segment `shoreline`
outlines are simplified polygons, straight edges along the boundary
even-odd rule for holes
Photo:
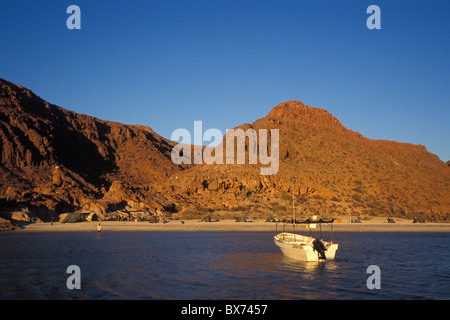
[[[12,231],[14,232],[96,232],[98,223],[102,225],[102,232],[115,231],[188,231],[188,232],[197,231],[270,231],[275,233],[276,229],[281,233],[283,226],[281,222],[276,227],[276,223],[259,220],[248,222],[236,222],[231,219],[226,219],[215,222],[202,222],[198,220],[187,220],[181,221],[173,220],[166,223],[150,223],[146,221],[137,222],[129,221],[100,221],[69,223],[64,223],[56,222],[52,226],[50,222],[42,223],[34,223],[22,225],[20,229]],[[351,223],[333,223],[333,232],[450,232],[450,223],[412,223],[410,220],[393,223],[373,222]],[[295,231],[300,233],[309,232],[304,225],[296,225]],[[329,226],[325,224],[321,227],[324,232],[330,232]],[[292,225],[287,225],[285,231],[292,232]],[[312,231],[317,232],[321,229],[317,228]]]

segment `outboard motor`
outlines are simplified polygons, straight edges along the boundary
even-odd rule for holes
[[[319,258],[319,260],[326,260],[326,258],[325,251],[327,250],[324,245],[320,240],[316,239],[313,242],[313,246],[314,250],[318,252]]]

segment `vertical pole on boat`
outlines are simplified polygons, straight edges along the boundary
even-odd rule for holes
[[[292,199],[293,215],[293,226],[294,240],[295,242],[295,226],[296,220],[294,204],[294,182],[292,179]]]
[[[322,225],[319,221],[320,231],[321,240],[323,240],[322,231],[322,229],[321,225]]]
[[[331,245],[333,242],[333,220],[331,223]]]

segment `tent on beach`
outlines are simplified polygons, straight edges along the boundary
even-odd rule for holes
[[[86,221],[98,221],[98,217],[96,213],[94,212],[90,213],[86,218]]]
[[[159,222],[159,218],[156,216],[151,216],[146,219],[150,222],[148,223],[157,223]]]
[[[80,222],[87,221],[87,217],[91,214],[89,213],[68,213],[66,217],[60,222],[63,223],[75,223]]]
[[[207,216],[205,217],[200,221],[203,222],[217,222],[221,220],[215,219],[217,220],[212,220],[211,216]]]
[[[201,221],[202,222],[211,222],[211,217],[209,216],[204,217]]]

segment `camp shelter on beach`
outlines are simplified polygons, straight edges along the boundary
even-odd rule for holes
[[[92,212],[86,217],[86,221],[98,221],[98,217],[96,213],[95,212]]]
[[[201,222],[217,222],[221,220],[215,219],[217,220],[212,220],[211,216],[207,216],[203,218],[202,218]]]
[[[68,213],[65,218],[60,222],[63,223],[74,223],[86,221],[95,221],[97,220],[92,220],[94,217],[92,214],[93,213]],[[95,219],[96,219],[97,216],[95,214]]]

